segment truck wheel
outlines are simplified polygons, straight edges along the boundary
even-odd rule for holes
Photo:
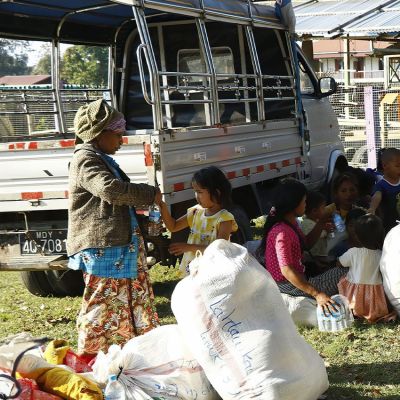
[[[235,205],[228,210],[233,214],[238,225],[238,230],[231,235],[231,241],[238,244],[243,244],[248,241],[253,240],[253,237],[250,225],[250,221],[246,213],[242,207]]]
[[[68,270],[49,270],[44,272],[45,273],[49,283],[56,295],[62,297],[69,296],[73,297],[82,295],[84,290],[84,282],[83,278],[82,271]]]
[[[22,281],[29,292],[37,296],[43,297],[47,297],[55,295],[55,293],[48,280],[45,271],[21,271],[20,274]]]
[[[170,239],[167,238],[161,235],[154,237],[148,236],[146,235],[144,239],[147,245],[147,256],[155,258],[157,263],[159,262],[165,266],[174,266],[176,262],[176,258],[168,252],[168,247],[170,243]]]
[[[348,167],[348,164],[346,159],[342,157],[336,161],[336,162],[334,170],[331,178],[325,185],[322,191],[325,195],[329,203],[333,201],[333,190],[332,186],[335,179],[337,177],[344,172],[345,172]]]

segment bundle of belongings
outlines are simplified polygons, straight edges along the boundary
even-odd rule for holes
[[[42,342],[33,338],[27,334],[23,333],[6,339],[0,347],[0,371],[4,377],[8,376],[18,379],[0,380],[0,392],[4,398],[13,398],[19,400],[58,400],[62,399],[81,400],[103,400],[103,395],[102,391],[95,382],[81,374],[76,373],[72,368],[65,365],[56,365],[65,361],[65,357],[59,356],[65,351],[64,356],[69,348],[64,340],[60,350],[56,349],[59,341],[51,341],[43,355],[40,347],[31,344]],[[54,363],[48,362],[47,358],[54,362],[54,354],[58,354],[58,360]]]
[[[51,397],[19,397],[23,400],[52,400],[61,399],[94,400],[101,399],[110,376],[116,377],[123,390],[123,398],[129,400],[148,400],[154,398],[166,400],[180,399],[185,400],[249,399],[257,397],[266,400],[315,400],[328,389],[328,379],[323,361],[317,353],[298,333],[275,283],[270,275],[244,247],[222,240],[216,240],[190,264],[190,275],[179,282],[172,295],[172,309],[177,321],[177,325],[165,325],[132,339],[122,347],[114,345],[109,348],[107,354],[100,352],[91,366],[76,356],[64,341],[51,341],[42,356],[29,353],[23,356],[17,369],[20,379],[34,379],[37,385],[33,390],[47,392]],[[14,358],[0,349],[0,368],[10,371]],[[71,367],[56,365],[60,363],[69,364]]]

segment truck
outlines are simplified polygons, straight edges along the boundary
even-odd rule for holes
[[[27,289],[38,296],[81,294],[82,282],[79,272],[68,270],[65,247],[68,209],[68,165],[74,150],[73,116],[80,105],[102,97],[126,116],[127,126],[122,148],[115,158],[132,181],[159,185],[173,216],[178,218],[195,202],[190,178],[196,170],[209,165],[216,165],[222,169],[232,184],[234,205],[232,211],[239,224],[239,243],[249,239],[248,220],[265,213],[269,190],[281,177],[295,177],[312,189],[327,187],[335,173],[345,167],[347,163],[339,136],[338,122],[327,97],[337,89],[332,77],[317,78],[309,62],[287,28],[276,15],[274,8],[250,0],[100,0],[60,1],[21,0],[0,2],[1,37],[12,39],[37,40],[51,43],[51,84],[0,88],[0,271],[19,270]],[[75,86],[60,80],[60,49],[63,44],[107,47],[109,56],[107,86],[99,88]],[[168,252],[168,242],[177,238],[165,235],[146,237],[149,262],[175,263]],[[145,223],[147,218],[145,210],[138,210]]]

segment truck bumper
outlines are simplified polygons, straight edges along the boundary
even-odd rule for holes
[[[35,255],[30,256],[19,256],[11,257],[4,261],[0,261],[0,271],[33,271],[56,270],[63,270],[67,268],[68,260],[62,255],[47,256]]]

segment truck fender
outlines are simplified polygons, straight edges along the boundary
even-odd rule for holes
[[[340,172],[344,170],[348,165],[348,163],[344,153],[340,150],[334,150],[331,154],[329,160],[328,167],[328,171],[326,179],[326,184],[329,184],[334,177],[335,171],[339,171]]]

